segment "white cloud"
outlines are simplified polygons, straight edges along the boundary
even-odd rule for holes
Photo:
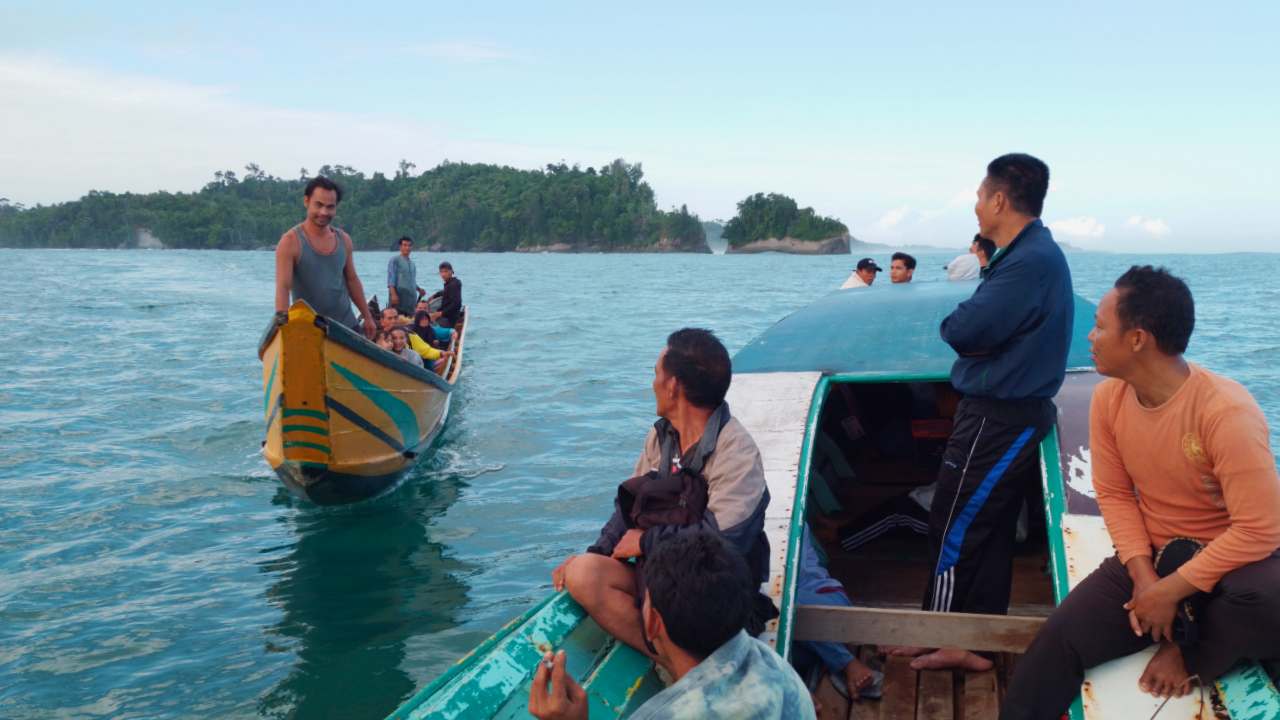
[[[0,150],[0,194],[28,205],[72,200],[92,189],[135,192],[196,190],[211,180],[216,169],[240,169],[249,162],[258,163],[267,173],[294,178],[303,166],[313,171],[323,164],[348,164],[366,172],[392,172],[401,158],[408,158],[424,170],[446,159],[540,167],[550,158],[564,157],[608,161],[577,149],[462,140],[443,125],[385,115],[288,109],[237,100],[232,88],[171,82],[0,53],[0,125],[5,131]]]
[[[1134,215],[1129,218],[1126,224],[1131,227],[1135,227],[1153,238],[1160,238],[1166,236],[1171,232],[1171,228],[1163,219],[1155,218],[1146,218],[1142,216]]]
[[[882,215],[876,223],[877,228],[883,231],[892,229],[906,219],[910,212],[909,206],[904,205],[890,210]]]
[[[410,46],[404,49],[408,53],[456,63],[486,63],[514,59],[513,53],[495,43],[482,41],[459,41],[434,42]]]
[[[1051,222],[1050,227],[1055,234],[1078,239],[1089,239],[1102,237],[1105,232],[1105,226],[1094,217],[1086,216],[1081,216]]]

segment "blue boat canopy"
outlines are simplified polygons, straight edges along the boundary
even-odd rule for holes
[[[957,354],[940,338],[940,322],[961,302],[971,296],[979,283],[967,282],[878,283],[871,287],[835,291],[786,317],[752,341],[733,358],[734,373],[813,372],[875,376],[920,377],[925,376],[948,377]],[[1073,337],[1067,368],[1091,368],[1087,336],[1093,325],[1095,305],[1076,295]]]

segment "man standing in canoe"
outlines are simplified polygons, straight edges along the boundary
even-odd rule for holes
[[[424,289],[416,285],[416,265],[410,257],[414,240],[405,235],[398,240],[399,253],[389,260],[387,275],[389,306],[395,308],[401,316],[413,317],[415,306],[419,298],[426,293]]]
[[[1141,690],[1160,697],[1181,696],[1192,691],[1193,673],[1201,687],[1209,686],[1241,659],[1262,660],[1280,657],[1280,486],[1265,417],[1250,393],[1237,383],[1187,362],[1183,356],[1194,327],[1194,303],[1187,285],[1163,269],[1134,266],[1120,278],[1099,303],[1089,345],[1098,373],[1109,378],[1095,387],[1090,408],[1090,442],[1092,481],[1101,513],[1116,551],[1071,591],[1048,620],[1017,665],[1000,717],[1006,720],[1059,719],[1080,692],[1086,669],[1160,643],[1138,682]]]
[[[287,312],[291,301],[304,300],[319,314],[346,327],[356,329],[357,323],[351,307],[353,301],[359,310],[364,332],[371,340],[377,328],[365,300],[363,288],[354,268],[352,241],[349,234],[330,226],[342,197],[341,188],[330,179],[318,176],[307,183],[304,193],[305,220],[282,235],[276,249],[276,286],[275,309],[277,313]]]
[[[1006,614],[1009,602],[1016,521],[1026,493],[1036,477],[1039,445],[1057,419],[1053,399],[1063,382],[1073,323],[1074,298],[1070,273],[1064,255],[1039,218],[1049,183],[1049,169],[1041,160],[1025,154],[1008,154],[992,160],[980,186],[975,211],[982,236],[991,238],[998,248],[975,292],[941,323],[941,337],[959,354],[951,372],[951,383],[963,397],[955,413],[953,430],[945,449],[930,510],[929,541],[933,569],[922,606],[930,611]],[[913,659],[913,669],[963,668],[978,671],[990,668],[991,661],[963,649],[943,648]],[[900,654],[918,654],[918,649],[898,648]]]

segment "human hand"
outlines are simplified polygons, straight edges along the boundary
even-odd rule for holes
[[[399,303],[398,292],[392,288],[389,292],[389,307],[398,307]]]
[[[576,556],[571,554],[558,566],[552,572],[553,589],[558,592],[565,588],[565,577],[568,567]]]
[[[373,340],[376,336],[377,327],[375,322],[373,321],[372,316],[367,313],[362,316],[362,324],[363,330],[368,339]]]
[[[1129,613],[1131,627],[1138,637],[1150,633],[1152,640],[1158,642],[1165,640],[1172,642],[1172,626],[1177,614],[1177,604],[1181,598],[1170,592],[1171,586],[1162,579],[1139,588],[1135,583],[1134,596],[1123,606]]]
[[[529,713],[539,720],[588,720],[588,703],[584,689],[565,671],[566,653],[562,650],[553,655],[548,651],[539,664],[532,683],[528,708]],[[548,692],[548,675],[550,680],[550,688]]]
[[[641,537],[644,531],[634,528],[628,530],[619,541],[616,545],[611,555],[614,559],[623,560],[634,557],[638,557],[643,554],[640,543]]]

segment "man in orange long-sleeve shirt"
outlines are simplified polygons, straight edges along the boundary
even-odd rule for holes
[[[1091,403],[1090,432],[1092,474],[1099,506],[1117,552],[1080,583],[1055,611],[1019,663],[1000,718],[1059,718],[1079,692],[1085,669],[1160,642],[1160,646],[1138,683],[1143,690],[1159,696],[1179,696],[1191,691],[1191,674],[1207,685],[1240,660],[1280,657],[1280,485],[1265,418],[1250,394],[1239,385],[1182,359],[1194,324],[1194,305],[1186,284],[1162,269],[1135,266],[1123,275],[1098,305],[1095,329],[1090,334],[1091,350],[1099,373],[1111,377],[1096,388]],[[1174,539],[1179,546],[1204,548],[1171,572],[1158,573],[1153,558]],[[1197,600],[1193,633],[1178,608],[1188,597]]]

